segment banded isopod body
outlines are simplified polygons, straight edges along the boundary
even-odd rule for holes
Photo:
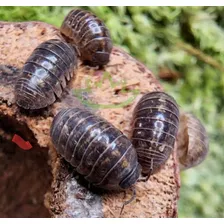
[[[177,149],[177,153],[180,167],[181,170],[187,169],[198,165],[205,159],[208,153],[209,147],[208,136],[206,131],[203,125],[200,120],[190,113],[181,113],[180,116],[180,121],[178,133]]]
[[[163,92],[151,92],[144,95],[137,104],[134,111],[133,118],[133,127],[131,139],[133,144],[136,149],[138,157],[138,160],[142,167],[142,175],[146,176],[146,180],[153,174],[158,171],[161,167],[168,159],[174,147],[176,137],[178,129],[179,119],[179,110],[176,101],[172,97],[167,94]]]
[[[53,144],[60,155],[73,166],[76,171],[85,177],[85,179],[97,187],[112,190],[119,190],[131,187],[137,180],[140,174],[141,170],[140,166],[137,160],[137,154],[129,139],[111,124],[102,118],[93,114],[85,109],[75,108],[71,108],[69,109],[62,109],[55,117],[52,124],[50,133]]]
[[[54,103],[56,98],[60,98],[61,95],[66,86],[66,82],[70,80],[73,75],[74,68],[76,68],[77,64],[77,57],[75,52],[72,46],[65,42],[61,40],[57,39],[51,39],[40,44],[32,53],[26,62],[22,70],[22,74],[16,83],[15,89],[16,101],[17,105],[25,109],[38,109],[46,107]]]
[[[67,37],[69,41],[75,45],[75,47],[79,53],[82,61],[86,62],[92,66],[101,66],[107,64],[109,61],[110,54],[112,49],[112,43],[109,31],[103,22],[93,14],[89,12],[79,9],[74,9],[76,10],[71,10],[64,20],[60,29],[61,33],[66,37]]]

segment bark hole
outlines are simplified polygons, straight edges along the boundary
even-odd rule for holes
[[[8,117],[0,114],[0,191],[0,217],[5,218],[13,217],[15,218],[24,217],[22,218],[31,217],[51,217],[47,209],[44,205],[44,195],[50,188],[52,177],[50,165],[48,163],[48,148],[41,148],[37,143],[32,132],[28,128],[25,124],[21,124],[14,119]],[[24,150],[11,141],[14,134],[20,135],[25,141],[29,141],[33,147],[31,150]]]

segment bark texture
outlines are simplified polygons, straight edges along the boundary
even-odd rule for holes
[[[89,191],[86,184],[56,152],[51,143],[49,132],[52,120],[56,113],[62,108],[74,106],[81,106],[81,101],[109,121],[122,131],[129,137],[131,127],[130,123],[134,107],[143,93],[150,91],[162,90],[162,88],[151,72],[145,66],[117,47],[113,48],[109,64],[102,69],[91,68],[83,65],[79,62],[78,70],[62,98],[46,109],[36,112],[35,114],[23,111],[16,106],[14,96],[14,84],[19,75],[19,71],[28,57],[37,45],[46,40],[54,38],[62,38],[57,28],[41,22],[15,23],[0,22],[0,132],[0,158],[5,164],[0,166],[1,180],[0,193],[6,196],[0,199],[0,203],[5,208],[0,210],[0,217],[16,217],[17,201],[22,205],[29,204],[30,208],[18,213],[20,217],[118,217],[123,203],[131,197],[131,191],[127,191],[124,199],[124,193],[101,192],[97,190]],[[177,203],[180,187],[179,170],[175,150],[161,171],[151,177],[147,183],[136,183],[137,196],[135,201],[126,206],[121,217],[177,217]],[[22,151],[10,141],[15,133],[32,143],[33,147],[30,151]],[[7,187],[13,180],[14,186],[20,186],[15,196],[13,187]],[[16,176],[19,169],[20,176]]]

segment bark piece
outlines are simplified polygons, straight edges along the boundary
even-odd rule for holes
[[[54,38],[62,38],[57,28],[45,23],[39,22],[11,23],[0,22],[0,115],[5,118],[0,120],[2,128],[7,135],[9,128],[4,127],[5,119],[10,119],[16,124],[21,127],[20,134],[27,137],[39,147],[48,151],[52,175],[45,173],[45,178],[53,179],[49,191],[46,193],[44,202],[52,217],[119,217],[120,210],[124,201],[131,197],[131,192],[128,190],[124,200],[124,193],[101,193],[88,190],[82,182],[77,174],[74,173],[72,167],[63,160],[56,152],[51,143],[49,135],[50,126],[54,115],[62,108],[73,106],[79,106],[83,103],[111,122],[129,137],[131,127],[130,125],[133,108],[144,92],[151,91],[162,90],[162,88],[151,72],[142,64],[130,56],[121,49],[116,47],[113,48],[109,64],[102,69],[91,68],[83,65],[79,62],[78,72],[69,84],[69,88],[62,99],[58,101],[48,108],[35,114],[31,114],[20,109],[16,106],[14,96],[14,84],[20,73],[15,68],[20,68],[37,45],[46,40]],[[136,183],[137,196],[136,200],[125,207],[123,212],[122,217],[177,217],[177,202],[179,195],[180,181],[178,164],[176,160],[175,150],[161,171],[151,177],[147,183]],[[42,165],[39,170],[46,169],[46,165]],[[14,67],[8,67],[4,65],[16,66]],[[6,151],[10,150],[10,144]],[[23,175],[27,174],[25,169]],[[29,134],[24,130],[29,130]],[[26,153],[31,153],[32,149]],[[6,180],[3,184],[8,184]],[[9,133],[13,134],[12,129]]]

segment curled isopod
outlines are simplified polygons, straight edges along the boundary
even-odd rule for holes
[[[79,9],[74,9],[76,10],[71,10],[64,20],[60,29],[61,33],[74,45],[76,49],[79,53],[81,60],[92,66],[97,66],[97,65],[101,66],[107,64],[109,61],[110,55],[112,48],[112,43],[109,31],[103,22],[93,14],[87,11]]]
[[[181,170],[187,169],[198,165],[205,159],[208,153],[209,145],[208,136],[206,131],[201,121],[192,114],[188,113],[181,113],[180,116],[180,121],[178,133],[177,149],[177,153],[180,167]]]
[[[134,111],[133,115],[132,128],[132,135],[131,137],[132,143],[136,149],[138,157],[138,160],[142,167],[142,175],[147,179],[153,174],[158,171],[161,167],[168,159],[174,147],[175,142],[178,129],[179,121],[179,110],[176,101],[172,97],[167,94],[163,92],[152,92],[144,94],[137,104]]]
[[[67,109],[62,109],[55,117],[52,124],[50,133],[53,144],[57,151],[66,161],[70,163],[79,174],[83,175],[85,179],[97,187],[109,190],[120,190],[130,188],[137,180],[140,174],[141,170],[140,166],[137,160],[137,154],[129,139],[111,124],[102,118],[92,113],[85,109],[77,108],[71,108]]]
[[[75,52],[72,46],[65,42],[61,40],[57,39],[51,39],[40,44],[32,53],[25,63],[22,70],[22,74],[16,83],[15,89],[16,101],[17,105],[25,109],[38,109],[46,107],[54,103],[56,99],[61,97],[62,93],[65,88],[68,81],[70,80],[77,65],[77,57]]]

